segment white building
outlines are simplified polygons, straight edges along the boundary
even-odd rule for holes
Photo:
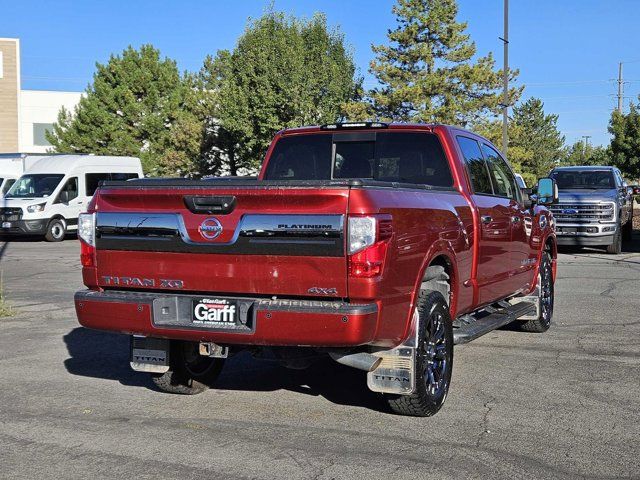
[[[45,136],[45,131],[52,129],[52,124],[56,122],[58,113],[62,107],[72,112],[75,106],[79,101],[82,94],[78,92],[48,91],[33,90],[21,90],[19,101],[19,115],[20,119],[19,136],[20,151],[32,153],[45,153],[50,146]]]
[[[63,106],[71,112],[82,96],[81,92],[21,90],[20,67],[20,48],[18,39],[6,38],[0,38],[0,153],[12,153],[16,152],[31,153],[46,153],[50,147],[45,137],[45,131],[51,129],[52,125],[57,119],[58,112]]]

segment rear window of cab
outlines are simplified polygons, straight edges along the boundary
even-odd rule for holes
[[[265,180],[324,180],[357,178],[393,182],[429,185],[439,187],[451,187],[453,183],[450,167],[437,136],[431,133],[423,132],[366,132],[359,134],[315,134],[284,136],[278,140],[270,157],[265,174]]]

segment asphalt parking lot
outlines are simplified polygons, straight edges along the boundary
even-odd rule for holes
[[[147,377],[128,368],[128,338],[86,330],[77,325],[72,302],[73,292],[81,287],[77,239],[58,244],[35,241],[0,243],[0,264],[6,297],[16,310],[14,317],[0,319],[0,478],[104,478],[292,479],[552,478],[640,478],[640,237],[623,254],[614,257],[597,250],[563,252],[559,260],[554,323],[547,334],[528,334],[509,329],[493,332],[470,344],[456,348],[453,382],[446,405],[435,418],[396,417],[386,412],[378,396],[368,391],[362,373],[326,360],[305,371],[288,370],[241,355],[229,361],[216,389],[194,397],[174,396],[156,391]]]

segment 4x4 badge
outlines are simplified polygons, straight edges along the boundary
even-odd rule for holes
[[[219,221],[215,217],[211,217],[206,219],[202,222],[198,228],[198,230],[202,237],[209,240],[212,240],[216,238],[221,234],[223,229]]]

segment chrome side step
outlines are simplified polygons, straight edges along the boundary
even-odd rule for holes
[[[483,335],[512,322],[524,316],[535,314],[537,308],[535,303],[524,301],[511,305],[505,302],[500,304],[485,308],[484,311],[487,315],[477,319],[477,315],[465,315],[455,320],[453,324],[453,330],[454,344],[464,344],[476,339]]]

